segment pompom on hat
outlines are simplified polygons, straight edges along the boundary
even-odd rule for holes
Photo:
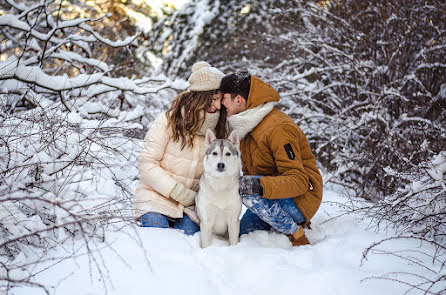
[[[216,68],[211,66],[209,63],[202,61],[195,63],[192,67],[192,73],[189,78],[188,81],[190,85],[189,90],[194,91],[206,91],[219,89],[221,81],[225,74],[221,71]]]

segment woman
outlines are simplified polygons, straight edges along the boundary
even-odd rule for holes
[[[200,178],[203,172],[202,162],[205,152],[204,138],[207,129],[215,130],[217,137],[224,137],[226,131],[225,127],[224,116],[220,119],[220,112],[222,95],[218,90],[224,73],[205,62],[198,62],[192,66],[192,73],[188,80],[190,84],[189,90],[179,94],[168,111],[161,114],[155,119],[145,137],[144,144],[139,156],[138,167],[141,178],[134,197],[135,216],[143,227],[175,228],[183,230],[186,234],[191,235],[199,230],[195,213],[192,206],[194,205]]]

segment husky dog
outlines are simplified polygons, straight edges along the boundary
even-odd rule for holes
[[[220,235],[224,235],[228,232],[230,245],[238,244],[239,238],[240,224],[239,217],[242,205],[239,193],[239,183],[241,166],[240,153],[240,142],[239,137],[236,131],[232,132],[227,139],[216,139],[215,135],[208,129],[205,136],[206,154],[203,161],[204,172],[200,180],[200,187],[196,199],[196,206],[197,214],[200,220],[200,226],[201,248],[208,247],[211,243],[213,233]]]

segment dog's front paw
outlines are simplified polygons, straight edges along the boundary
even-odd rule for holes
[[[200,236],[201,248],[206,248],[210,246],[211,245],[212,237],[212,232],[211,228],[208,227],[210,226],[203,226],[203,224],[201,224],[200,227]]]
[[[204,241],[202,239],[201,244],[201,248],[203,248],[203,249],[208,247],[212,244],[210,242]]]
[[[237,239],[230,239],[229,241],[229,245],[232,246],[237,245],[235,244],[239,243],[239,237],[235,238]]]

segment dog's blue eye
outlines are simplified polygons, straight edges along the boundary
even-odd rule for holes
[[[213,155],[217,155],[217,152],[213,152]]]
[[[229,156],[232,154],[228,152],[224,155]]]

